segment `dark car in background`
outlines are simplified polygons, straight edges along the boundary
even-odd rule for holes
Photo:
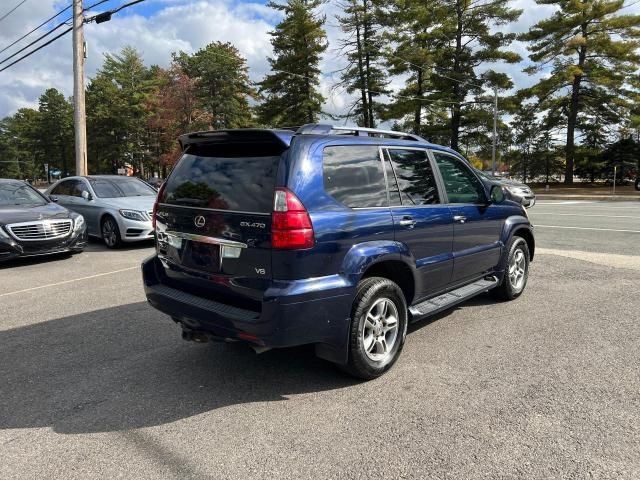
[[[62,253],[73,253],[82,251],[87,244],[87,231],[85,222],[82,216],[59,205],[25,182],[17,180],[0,179],[0,261],[21,257],[26,257]]]
[[[508,197],[516,201],[519,201],[524,207],[529,208],[533,207],[536,202],[536,196],[529,186],[516,180],[492,175],[491,172],[486,172],[477,170],[478,174],[484,178],[484,179],[496,184],[503,186]]]

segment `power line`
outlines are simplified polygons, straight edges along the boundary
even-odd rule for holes
[[[0,73],[7,69],[14,65],[30,56],[38,51],[52,43],[73,30],[72,26],[52,39],[38,47],[30,52],[19,58],[10,64],[0,69]]]
[[[36,27],[9,45],[0,50],[0,53],[2,53],[16,44],[42,27],[47,24],[52,20],[59,16],[63,13],[71,8],[71,4],[64,9],[60,11],[40,24]]]
[[[65,26],[66,22],[70,21],[73,18],[69,17],[54,27],[50,30],[17,51],[8,57],[0,61],[0,66],[42,40],[50,35],[61,27]],[[1,53],[29,35],[34,32],[39,28],[58,16],[71,7],[71,5],[59,12],[55,15],[10,45],[4,48],[0,53]],[[86,11],[112,0],[101,0],[83,9]],[[44,44],[47,45],[51,42]],[[10,65],[13,65],[15,62]]]
[[[28,0],[23,0],[19,3],[8,12],[5,14],[0,18],[0,22],[7,18],[9,16],[23,4]]]
[[[136,0],[128,3],[124,4],[119,7],[115,9],[104,12],[85,19],[85,23],[90,23],[88,22],[96,21],[96,23],[101,23],[110,20],[112,15],[128,7],[144,2],[146,0]],[[99,4],[110,0],[103,0],[97,4]],[[91,8],[97,5],[93,5]]]
[[[64,22],[62,22],[44,34],[11,55],[0,61],[0,66],[21,53],[48,36],[60,28],[66,25]]]
[[[422,101],[428,103],[453,104],[458,104],[461,102],[438,100],[430,99],[419,97],[413,97],[398,95],[393,92],[383,92],[365,89],[366,92],[378,95],[387,95],[390,93],[394,95],[395,97],[405,99]],[[314,77],[311,77],[296,73],[280,69],[271,68],[271,72],[276,72],[313,81],[318,80]],[[214,55],[234,60],[236,58],[226,54],[218,52],[210,52]],[[323,76],[330,76],[330,74],[320,72],[319,74]]]
[[[462,84],[467,84],[479,88],[485,88],[485,86],[467,81],[454,78],[443,74],[436,71],[432,71],[422,66],[416,64],[404,58],[397,55],[391,53],[387,51],[387,54],[392,57],[396,58],[412,66],[428,73],[431,73],[446,79]],[[435,66],[431,67],[436,70],[443,70]],[[371,44],[372,40],[366,40],[364,41]],[[640,0],[636,1],[640,2]]]

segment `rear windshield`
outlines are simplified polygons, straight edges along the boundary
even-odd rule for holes
[[[162,201],[168,204],[225,210],[266,213],[271,212],[275,185],[275,178],[282,147],[271,144],[224,144],[226,145],[192,146],[179,162],[169,178]]]

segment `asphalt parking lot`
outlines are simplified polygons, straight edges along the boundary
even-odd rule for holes
[[[110,252],[95,242],[83,254],[68,258],[20,262],[0,268],[0,478],[336,478],[605,478],[640,479],[640,204],[548,201],[529,210],[536,229],[538,248],[526,293],[514,303],[496,303],[486,295],[411,328],[402,357],[389,374],[368,383],[348,378],[304,348],[268,352],[260,355],[240,345],[188,343],[181,341],[178,328],[167,318],[145,304],[138,264],[153,251],[147,244]]]

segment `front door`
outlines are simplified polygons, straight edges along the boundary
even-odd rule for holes
[[[417,278],[415,300],[430,296],[444,289],[450,282],[453,266],[452,246],[453,242],[453,229],[451,212],[447,205],[442,202],[432,164],[425,149],[413,148],[391,147],[384,150],[385,162],[390,194],[391,210],[394,224],[395,240],[407,246],[414,259],[419,278]]]
[[[504,222],[504,214],[499,206],[490,204],[483,184],[465,161],[449,153],[431,150],[442,178],[454,224],[453,259],[453,283],[459,283],[476,278],[494,269],[499,262],[501,251],[501,233]]]

